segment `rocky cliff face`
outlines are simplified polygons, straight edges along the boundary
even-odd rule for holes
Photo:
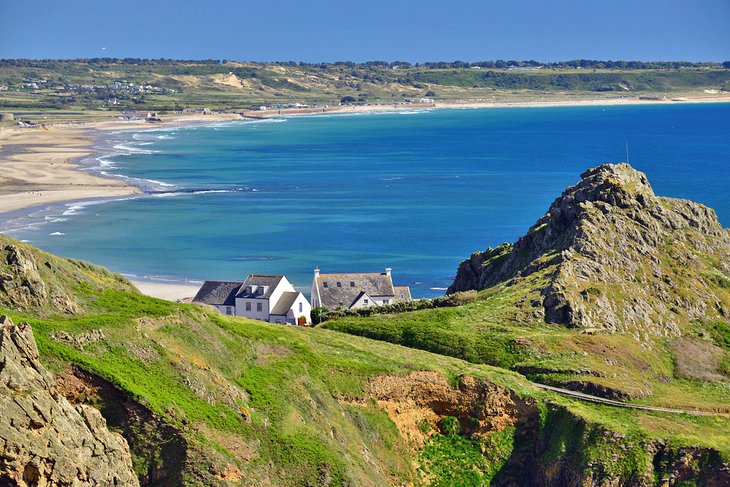
[[[121,436],[110,432],[103,417],[96,409],[82,405],[73,406],[56,390],[53,376],[41,365],[30,324],[24,323],[15,326],[4,316],[0,321],[0,458],[0,485],[19,486],[75,486],[79,485],[122,486],[138,485],[127,444]]]
[[[538,319],[571,327],[600,329],[657,335],[679,335],[683,324],[699,318],[730,320],[730,231],[720,225],[713,210],[703,205],[689,201],[655,196],[645,175],[625,163],[603,165],[584,172],[579,183],[567,189],[525,235],[512,245],[507,244],[475,254],[461,264],[448,293],[473,289],[481,290],[498,285],[512,286],[528,280],[539,286],[540,295],[516,304]]]

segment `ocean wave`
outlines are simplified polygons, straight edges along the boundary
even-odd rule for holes
[[[48,235],[53,236],[62,236],[66,235],[65,233],[61,232],[53,232]]]
[[[127,154],[124,153],[118,154],[121,155],[142,154],[149,155],[159,152],[159,151],[150,150],[146,149],[141,149],[137,147],[131,145],[119,144],[111,146],[115,149],[119,151],[126,151]]]
[[[429,287],[429,290],[444,291],[445,291],[449,288],[443,287]]]
[[[171,191],[153,191],[146,194],[149,196],[158,198],[190,195],[213,194],[238,193],[251,192],[258,192],[256,188],[241,187],[237,188],[210,188],[212,189],[204,188],[182,188]]]
[[[274,256],[263,256],[259,257],[235,257],[230,259],[230,260],[237,261],[269,261],[284,260],[285,258],[286,257]]]

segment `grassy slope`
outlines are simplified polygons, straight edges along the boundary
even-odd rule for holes
[[[367,317],[349,317],[332,320],[321,325],[326,328],[457,357],[475,363],[484,363],[521,371],[535,381],[560,385],[572,380],[595,384],[636,397],[644,396],[638,403],[670,407],[726,410],[730,405],[730,378],[728,370],[730,328],[724,323],[693,323],[685,334],[703,343],[710,343],[725,349],[724,358],[714,372],[725,378],[711,382],[684,378],[676,372],[675,339],[653,337],[639,341],[627,333],[587,335],[558,325],[548,325],[532,317],[521,307],[514,305],[519,301],[531,302],[546,284],[552,269],[548,267],[511,287],[487,289],[479,293],[475,303],[455,308],[430,309],[398,314],[384,314]],[[714,364],[705,364],[708,369]]]
[[[24,312],[0,309],[16,321],[25,320],[31,322],[44,361],[57,373],[74,364],[103,377],[180,430],[199,452],[200,470],[219,469],[232,462],[245,473],[246,482],[271,482],[278,485],[300,485],[329,479],[338,484],[350,480],[359,485],[403,484],[419,478],[414,466],[433,465],[428,474],[432,480],[447,479],[455,469],[467,485],[493,475],[511,448],[509,433],[488,437],[493,449],[477,475],[461,463],[480,452],[483,444],[450,434],[448,427],[433,435],[422,452],[413,452],[384,411],[372,401],[358,407],[339,399],[363,397],[367,380],[382,374],[404,375],[414,370],[434,370],[453,380],[462,373],[484,378],[545,404],[562,405],[585,420],[585,425],[575,430],[562,410],[543,406],[543,434],[553,447],[546,453],[545,462],[569,453],[580,456],[581,461],[604,461],[608,453],[623,455],[611,468],[628,470],[651,461],[638,447],[631,455],[595,435],[596,428],[612,430],[639,446],[645,437],[668,437],[677,444],[711,446],[730,458],[726,431],[730,431],[730,421],[711,418],[681,418],[584,404],[533,389],[521,376],[506,370],[322,329],[300,329],[229,317],[195,306],[176,304],[145,297],[128,288],[118,277],[87,265],[63,260],[2,237],[0,243],[17,247],[34,260],[44,281],[61,283],[78,298],[85,312],[71,316],[36,309]],[[56,338],[61,330],[75,336],[97,328],[103,330],[106,339],[78,348]],[[468,307],[438,311],[442,323],[455,317],[475,316],[495,307],[488,299]],[[543,331],[539,333],[545,341],[562,340],[560,332],[552,339]],[[230,395],[230,386],[239,387],[245,393]],[[444,471],[443,462],[454,467]],[[501,346],[490,346],[496,354]],[[406,321],[411,315],[396,317]],[[502,351],[505,357],[517,355]]]

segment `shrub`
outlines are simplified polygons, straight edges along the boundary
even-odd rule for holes
[[[353,309],[338,308],[334,310],[328,310],[323,307],[319,307],[312,310],[312,320],[313,324],[318,324],[328,320],[346,317],[367,317],[378,314],[390,314],[429,309],[461,306],[476,301],[477,297],[477,292],[473,290],[459,292],[431,299],[418,299],[411,301],[400,302],[384,305]]]

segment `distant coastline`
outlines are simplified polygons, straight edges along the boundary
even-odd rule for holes
[[[204,115],[198,114],[164,116],[162,123],[153,125],[144,121],[124,121],[112,119],[78,123],[53,123],[37,128],[0,128],[0,220],[5,220],[9,213],[45,205],[133,195],[141,192],[140,188],[112,177],[102,177],[80,169],[79,160],[93,154],[94,131],[116,131],[139,130],[250,119],[262,119],[297,116],[314,116],[321,114],[367,113],[432,109],[476,109],[518,107],[532,108],[545,107],[638,105],[692,103],[730,103],[729,96],[703,96],[668,99],[643,99],[639,97],[604,98],[550,101],[533,100],[521,102],[501,102],[479,101],[358,105],[317,108],[278,109]]]
[[[730,95],[716,96],[680,97],[669,98],[649,97],[587,98],[571,100],[534,100],[514,102],[500,102],[485,100],[446,101],[435,101],[431,103],[404,103],[386,104],[348,105],[328,107],[257,110],[246,111],[241,113],[246,118],[260,119],[306,115],[360,113],[432,109],[476,109],[518,107],[532,108],[543,107],[594,106],[635,105],[693,103],[730,103]]]
[[[108,120],[82,124],[57,124],[42,128],[12,128],[0,129],[0,163],[3,170],[0,174],[0,221],[5,222],[53,205],[63,205],[73,202],[124,198],[142,194],[144,190],[133,184],[129,184],[118,178],[97,175],[85,169],[81,160],[95,156],[94,140],[105,131],[121,131],[179,127],[200,124],[245,120],[240,114],[166,116],[162,124],[152,124],[141,121]],[[476,102],[399,105],[373,105],[349,107],[336,107],[324,110],[284,110],[256,118],[303,116],[315,116],[320,113],[333,115],[337,114],[440,109],[477,109],[511,107],[539,107],[678,104],[683,103],[730,103],[730,97],[703,97],[673,100],[640,100],[636,98],[603,99],[539,102],[501,103]],[[196,289],[185,282],[165,283],[152,280],[140,283],[135,279],[137,286],[147,294],[165,299],[176,299],[189,296]]]

